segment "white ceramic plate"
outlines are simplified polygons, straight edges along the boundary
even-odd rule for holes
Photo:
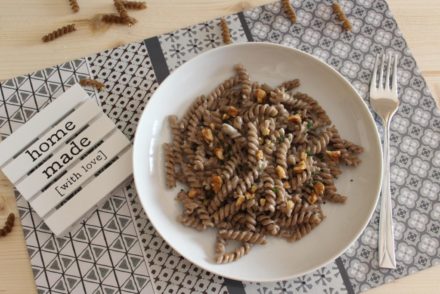
[[[186,258],[195,264],[213,273],[233,279],[247,281],[273,281],[285,279],[304,274],[325,265],[339,256],[361,233],[370,219],[378,198],[381,180],[381,153],[379,137],[372,117],[362,99],[342,76],[326,64],[308,54],[282,46],[265,43],[247,43],[226,46],[209,51],[196,57],[183,65],[171,74],[159,87],[149,102],[142,116],[135,136],[133,162],[136,187],[143,206],[152,224],[169,245]],[[174,200],[179,188],[168,191],[165,187],[162,143],[170,141],[170,135],[167,119],[168,115],[177,114],[180,118],[197,95],[207,94],[222,81],[233,75],[233,64],[242,63],[250,71],[251,79],[275,85],[290,78],[300,78],[302,86],[299,90],[315,97],[328,113],[343,137],[361,145],[365,148],[365,153],[361,156],[363,163],[358,167],[345,172],[336,182],[338,190],[349,198],[345,205],[326,204],[323,208],[327,218],[310,234],[298,242],[290,243],[282,239],[270,238],[267,245],[254,247],[248,256],[230,264],[218,265],[213,262],[215,234],[214,230],[199,232],[182,226],[175,218],[182,212],[179,204]]]

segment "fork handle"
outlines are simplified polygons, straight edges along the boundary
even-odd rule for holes
[[[389,137],[390,115],[384,119],[384,134],[383,163],[383,170],[382,181],[381,198],[379,232],[379,266],[385,268],[389,268],[393,269],[396,268],[395,252],[394,235],[393,228],[392,207],[390,185],[390,171],[389,148]]]

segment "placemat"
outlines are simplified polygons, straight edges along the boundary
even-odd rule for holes
[[[162,293],[358,293],[419,271],[440,263],[440,113],[385,0],[340,0],[342,6],[353,25],[353,32],[343,32],[333,15],[330,0],[291,0],[297,11],[297,24],[291,24],[282,11],[280,1],[226,17],[234,42],[265,41],[286,45],[313,54],[329,64],[345,76],[368,103],[369,82],[376,54],[392,51],[399,55],[399,91],[401,103],[391,125],[391,189],[393,197],[397,266],[395,270],[379,269],[377,261],[378,215],[376,211],[364,233],[340,258],[320,269],[296,279],[274,283],[245,283],[224,279],[200,269],[174,252],[156,232],[147,218],[138,200],[133,181],[129,182],[113,193],[107,202],[94,212],[67,237],[54,238],[21,197],[17,195],[18,205],[37,286],[40,293],[148,293],[153,291]],[[10,134],[53,99],[81,77],[97,78],[106,84],[105,92],[91,94],[98,98],[105,112],[129,138],[133,139],[138,120],[149,98],[166,76],[184,62],[202,52],[223,45],[217,19],[156,37],[98,53],[94,55],[2,82],[0,86],[0,133],[4,137]]]

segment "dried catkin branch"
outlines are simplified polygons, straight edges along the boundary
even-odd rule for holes
[[[74,13],[78,12],[80,8],[78,3],[77,0],[69,0],[69,2],[71,9]]]
[[[345,14],[341,6],[338,2],[334,2],[332,5],[333,10],[336,15],[337,19],[341,21],[343,29],[347,31],[351,31],[352,29],[352,25],[351,23]]]
[[[97,80],[91,79],[81,79],[79,82],[81,86],[87,87],[91,87],[95,88],[99,91],[100,91],[106,86],[103,83]]]
[[[42,37],[43,42],[49,42],[54,40],[62,36],[72,32],[76,31],[76,29],[75,24],[69,24],[58,29]]]
[[[140,10],[148,8],[146,2],[136,1],[122,1],[122,3],[126,9],[135,10]]]
[[[297,19],[295,10],[294,9],[289,0],[282,0],[282,3],[283,9],[286,15],[288,16],[292,23],[296,23],[296,19]]]
[[[222,32],[223,42],[226,44],[231,44],[232,42],[232,40],[229,28],[227,23],[225,19],[223,18],[221,18],[220,23],[221,30]]]

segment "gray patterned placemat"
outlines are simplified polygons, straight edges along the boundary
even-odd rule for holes
[[[38,293],[154,293],[147,265],[133,219],[133,214],[124,189],[120,188],[113,192],[107,200],[83,222],[79,224],[65,237],[55,237],[44,223],[20,194],[16,192],[17,204]],[[67,89],[83,78],[90,78],[96,69],[95,65],[83,58],[0,82],[0,131],[2,138],[7,137]],[[139,51],[139,46],[128,46],[123,51],[127,63],[132,59],[138,60],[138,67],[143,66],[147,57],[146,52]],[[144,78],[148,73],[148,68],[144,66],[145,74],[142,78],[142,97],[138,99],[146,103],[145,97],[153,83]],[[131,129],[121,121],[115,120],[120,128],[130,137]],[[96,92],[88,90],[89,96],[98,99]],[[109,113],[109,107],[104,105],[104,112]],[[130,113],[130,120],[134,113]],[[126,114],[120,114],[122,118]]]
[[[401,104],[391,126],[391,175],[395,225],[397,270],[378,269],[377,252],[378,213],[376,210],[365,232],[342,256],[326,266],[309,274],[292,280],[273,283],[245,283],[224,279],[202,270],[175,253],[156,232],[147,218],[138,200],[133,182],[129,182],[113,194],[103,207],[94,212],[76,231],[64,238],[53,238],[22,198],[18,196],[19,208],[38,289],[42,292],[66,293],[72,289],[79,293],[99,293],[151,291],[151,286],[158,293],[358,293],[435,265],[440,264],[440,114],[385,0],[370,0],[340,1],[353,26],[353,32],[342,32],[340,26],[333,17],[330,0],[293,0],[299,19],[293,26],[284,15],[279,2],[256,8],[227,17],[234,42],[267,41],[297,48],[314,55],[331,65],[348,79],[368,103],[368,86],[376,54],[393,51],[399,55],[399,89]],[[107,89],[97,96],[105,112],[131,140],[139,118],[149,98],[166,76],[184,62],[202,52],[223,45],[217,19],[153,38],[106,51],[32,74],[5,81],[0,84],[0,131],[3,137],[9,134],[81,76],[96,78],[105,82]],[[105,249],[103,254],[95,256],[95,248]],[[70,267],[64,267],[64,256],[71,261]],[[137,268],[132,260],[139,260]],[[134,241],[128,245],[126,238]],[[49,239],[54,245],[46,245]]]

